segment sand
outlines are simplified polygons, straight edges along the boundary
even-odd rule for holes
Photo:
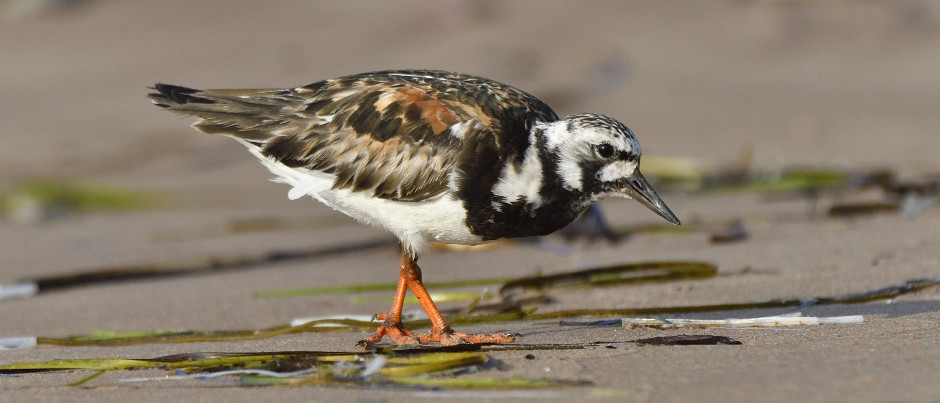
[[[115,266],[188,261],[389,241],[388,246],[222,272],[79,287],[0,302],[0,337],[63,337],[97,330],[252,329],[278,325],[299,317],[338,314],[366,315],[385,310],[387,302],[353,303],[350,295],[257,300],[255,291],[395,281],[398,252],[388,234],[352,221],[310,200],[288,201],[285,186],[268,182],[269,174],[236,143],[189,130],[188,121],[154,108],[146,98],[147,87],[158,81],[205,88],[271,88],[296,86],[335,76],[389,68],[436,68],[482,75],[520,87],[542,98],[563,115],[591,110],[620,118],[636,132],[648,157],[689,159],[704,167],[734,166],[746,154],[754,171],[806,166],[851,171],[890,169],[904,179],[919,180],[940,171],[940,73],[940,8],[931,2],[901,1],[855,2],[741,1],[625,2],[468,1],[199,3],[176,1],[99,1],[29,12],[14,11],[14,2],[0,3],[0,100],[0,191],[37,177],[90,180],[160,196],[157,205],[143,210],[65,214],[37,222],[0,221],[0,284]],[[90,373],[86,371],[1,376],[3,401],[254,400],[388,400],[404,398],[523,399],[611,397],[639,401],[937,401],[940,394],[940,289],[931,288],[889,300],[862,304],[814,306],[800,311],[815,316],[862,315],[865,323],[785,329],[656,330],[558,326],[558,321],[524,321],[468,326],[461,330],[517,332],[523,343],[605,343],[577,350],[524,352],[502,351],[487,353],[502,365],[483,374],[500,378],[585,380],[593,385],[530,390],[415,390],[360,387],[242,388],[221,384],[118,383],[127,373],[112,372],[78,389],[64,386]],[[555,236],[538,243],[511,243],[474,252],[435,250],[420,259],[427,281],[556,273],[594,266],[658,260],[704,260],[720,267],[716,278],[636,286],[552,290],[553,301],[539,310],[682,306],[843,295],[940,275],[940,210],[932,207],[913,217],[890,213],[848,219],[827,217],[823,208],[856,194],[824,194],[814,214],[807,198],[769,198],[762,195],[662,192],[673,211],[687,223],[741,219],[750,235],[742,242],[714,245],[703,232],[682,236],[642,233],[616,244],[582,241],[570,245]],[[257,341],[104,347],[40,347],[0,352],[0,364],[66,358],[122,357],[141,358],[202,351],[351,350],[365,332],[292,335]],[[646,337],[704,333],[732,337],[742,345],[690,346],[638,346],[627,341]],[[657,223],[659,218],[629,200],[603,202],[610,223],[619,227]],[[709,318],[749,317],[798,311],[792,308],[682,315]],[[260,229],[232,230],[244,223],[266,223]]]

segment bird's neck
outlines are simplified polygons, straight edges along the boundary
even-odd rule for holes
[[[558,161],[546,145],[543,126],[536,125],[526,137],[521,136],[501,143],[481,139],[480,152],[472,161],[461,161],[461,171],[465,174],[458,190],[468,212],[467,223],[471,231],[487,240],[492,239],[546,235],[568,225],[589,203],[584,202],[581,192],[565,187],[564,180],[559,174]]]

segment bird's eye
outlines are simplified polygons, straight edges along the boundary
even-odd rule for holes
[[[596,151],[599,156],[603,158],[608,158],[612,157],[615,153],[615,149],[611,144],[607,143],[603,143],[596,145]]]

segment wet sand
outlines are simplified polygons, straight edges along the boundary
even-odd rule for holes
[[[269,174],[234,141],[196,133],[180,118],[153,107],[144,95],[155,81],[205,88],[260,88],[296,86],[339,75],[391,68],[432,68],[467,72],[509,83],[541,97],[561,115],[590,111],[619,117],[636,133],[648,158],[688,158],[706,167],[734,166],[746,154],[754,170],[813,167],[851,171],[890,169],[904,179],[919,180],[940,171],[940,122],[940,8],[929,2],[597,2],[577,5],[565,2],[412,1],[391,4],[268,2],[261,8],[222,1],[88,2],[74,8],[22,15],[5,10],[0,26],[1,116],[0,191],[34,178],[88,179],[160,196],[157,206],[139,211],[71,214],[36,223],[0,222],[0,284],[112,266],[192,261],[389,240],[388,246],[215,273],[79,287],[0,302],[0,337],[32,336],[61,337],[103,329],[128,332],[161,329],[254,329],[278,325],[299,317],[339,314],[367,315],[387,309],[387,302],[353,303],[351,295],[258,299],[252,293],[279,289],[396,281],[398,257],[392,238],[380,230],[360,225],[311,200],[288,201],[286,186],[267,181]],[[466,326],[460,330],[517,332],[522,343],[606,343],[577,350],[525,352],[488,352],[502,367],[480,375],[507,378],[586,380],[593,385],[558,389],[447,391],[340,387],[240,388],[217,384],[117,383],[124,373],[112,372],[78,389],[64,386],[91,373],[84,371],[2,376],[0,384],[5,400],[370,400],[408,398],[583,398],[606,394],[634,401],[935,401],[940,395],[940,288],[930,288],[890,300],[861,304],[814,306],[799,311],[814,316],[864,315],[865,323],[785,329],[658,330],[560,327],[557,321],[522,321]],[[744,303],[776,298],[833,297],[940,275],[940,209],[931,208],[912,218],[890,212],[849,219],[828,217],[819,211],[856,194],[823,194],[814,214],[808,198],[770,198],[757,194],[696,194],[661,192],[673,211],[687,223],[741,220],[749,233],[745,241],[714,245],[703,232],[683,236],[642,233],[616,244],[603,242],[566,244],[557,236],[538,243],[511,243],[473,252],[436,250],[421,258],[426,281],[549,274],[596,266],[659,260],[708,261],[720,267],[716,278],[634,286],[554,290],[540,311]],[[104,347],[42,347],[0,352],[0,363],[95,357],[143,358],[202,351],[352,350],[366,332],[291,335],[257,341]],[[692,346],[640,346],[623,342],[647,337],[702,333],[732,337],[742,345]],[[618,227],[658,223],[660,219],[632,201],[614,200],[601,203],[611,223]],[[794,312],[798,308],[677,315],[701,318],[749,317]]]

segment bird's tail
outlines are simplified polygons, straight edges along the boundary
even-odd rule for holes
[[[200,90],[179,86],[157,83],[151,89],[156,90],[148,95],[156,106],[181,114],[198,117],[200,121],[192,126],[205,133],[226,135],[252,142],[264,142],[273,136],[272,131],[282,124],[279,114],[287,100],[279,93],[283,90]]]

